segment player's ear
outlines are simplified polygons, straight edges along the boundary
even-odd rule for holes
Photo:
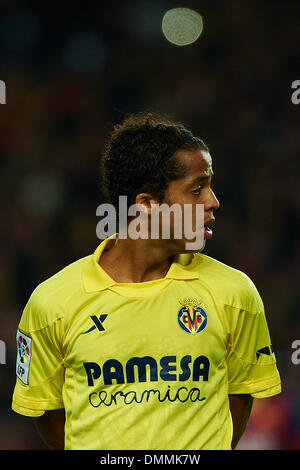
[[[136,196],[135,203],[136,204],[138,204],[142,206],[141,208],[145,213],[146,214],[151,215],[151,213],[153,209],[153,205],[157,205],[160,203],[149,193],[140,193]]]

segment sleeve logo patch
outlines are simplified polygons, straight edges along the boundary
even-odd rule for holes
[[[32,339],[23,333],[17,330],[17,337],[16,335],[17,343],[17,354],[16,369],[16,373],[17,377],[21,380],[23,384],[28,385],[29,372],[31,356],[31,347]]]
[[[256,355],[257,361],[258,359],[260,355],[260,354],[271,355],[274,351],[273,352],[273,348],[272,344],[269,346],[267,346],[262,348],[257,351],[256,350]]]

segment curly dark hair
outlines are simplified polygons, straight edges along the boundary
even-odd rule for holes
[[[142,192],[150,193],[159,203],[163,202],[165,192],[168,186],[169,182],[184,177],[186,169],[178,157],[177,152],[181,150],[193,150],[210,151],[199,137],[194,137],[189,129],[179,122],[175,122],[164,116],[148,112],[130,115],[120,124],[115,125],[106,143],[101,164],[101,176],[103,192],[109,201],[118,209],[119,195],[127,195],[128,205],[134,204],[136,196]]]

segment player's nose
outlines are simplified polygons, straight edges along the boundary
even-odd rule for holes
[[[211,210],[212,211],[217,210],[220,206],[220,204],[215,194],[211,189],[210,192],[209,198],[207,202],[207,210]]]

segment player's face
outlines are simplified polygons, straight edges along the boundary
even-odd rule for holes
[[[209,152],[201,151],[182,151],[178,153],[178,157],[182,161],[186,168],[186,173],[184,177],[180,179],[172,181],[169,185],[165,194],[164,203],[167,203],[169,206],[175,203],[180,204],[182,208],[182,213],[184,217],[184,205],[188,205],[191,216],[191,223],[188,232],[196,233],[199,228],[199,217],[196,216],[196,204],[202,204],[204,215],[204,241],[211,238],[213,234],[211,228],[215,220],[213,213],[219,207],[219,203],[211,187],[211,183],[213,174],[212,167],[212,160]],[[172,243],[178,242],[178,249],[182,252],[186,251],[184,248],[187,242],[194,241],[184,237],[184,230],[181,239],[176,240],[173,238]],[[171,220],[171,231],[174,235],[176,221],[173,216]],[[182,219],[182,227],[185,222]]]

